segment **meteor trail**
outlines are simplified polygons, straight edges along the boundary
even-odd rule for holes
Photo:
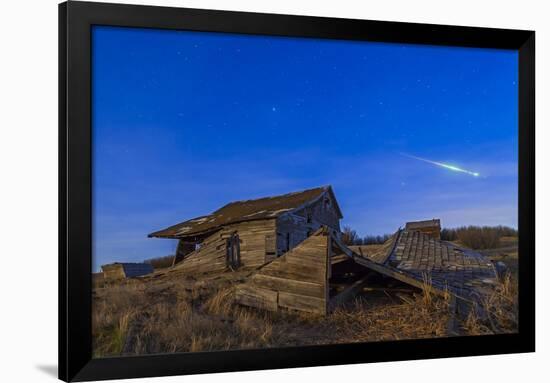
[[[447,169],[457,172],[459,172],[467,174],[475,177],[479,177],[481,175],[480,174],[476,172],[472,172],[455,166],[423,158],[411,155],[404,153],[400,153],[402,156],[421,161],[441,167]]]

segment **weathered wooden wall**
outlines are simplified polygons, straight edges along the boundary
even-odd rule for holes
[[[124,279],[126,276],[124,272],[123,266],[120,264],[111,264],[109,265],[103,265],[102,267],[103,275],[105,280],[111,280]]]
[[[325,193],[322,198],[317,201],[311,205],[302,210],[304,211],[296,213],[301,214],[310,213],[313,220],[318,222],[320,225],[327,226],[332,229],[340,231],[340,218],[336,209],[337,203],[332,197],[330,193]]]
[[[279,255],[283,254],[290,249],[294,248],[322,226],[327,226],[332,230],[334,235],[339,235],[340,231],[339,218],[336,208],[336,203],[332,198],[330,193],[325,193],[322,197],[310,205],[291,213],[283,214],[277,218],[277,251]]]
[[[277,253],[279,256],[285,253],[290,249],[295,247],[307,238],[309,234],[317,230],[319,227],[316,222],[308,224],[305,217],[293,214],[284,214],[277,219]]]
[[[185,239],[179,239],[178,243],[175,256],[173,261],[173,265],[180,263],[182,261],[190,254],[195,250],[195,243]]]
[[[435,239],[441,239],[441,230],[439,226],[435,226],[426,227],[415,229],[413,230],[426,234]]]
[[[281,308],[310,312],[323,315],[327,313],[329,267],[329,238],[325,235],[321,234],[312,236],[284,255],[263,267],[245,283],[236,287],[235,299],[239,304],[275,311]]]
[[[201,245],[200,248],[186,255],[186,257],[174,267],[187,272],[200,273],[204,273],[220,271],[224,271],[226,268],[226,261],[225,257],[226,251],[226,239],[220,237],[220,233],[216,232],[204,240]]]
[[[405,230],[410,231],[417,231],[428,235],[435,239],[441,239],[441,224],[439,219],[433,219],[431,220],[419,221],[415,221],[407,222],[405,226]]]
[[[225,238],[229,237],[234,232],[238,233],[240,241],[240,257],[242,267],[247,268],[251,268],[258,267],[274,259],[276,255],[272,252],[275,246],[275,236],[276,224],[275,219],[268,219],[264,220],[250,221],[225,226],[220,232],[220,235]]]
[[[223,271],[227,269],[226,264],[226,240],[234,233],[238,234],[240,242],[240,258],[241,268],[253,268],[258,267],[272,260],[275,256],[274,250],[275,246],[275,219],[269,219],[265,220],[251,221],[228,225],[205,239],[201,244],[200,248],[187,255],[176,267],[182,270],[193,272],[204,273]]]

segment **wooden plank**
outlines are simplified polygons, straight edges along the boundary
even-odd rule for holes
[[[325,298],[325,284],[308,282],[273,276],[262,274],[257,274],[252,277],[253,283],[257,286],[268,288],[272,290],[289,292],[296,294],[321,298]]]
[[[352,284],[345,289],[334,297],[330,299],[329,304],[329,311],[333,311],[333,310],[347,301],[355,297],[362,289],[366,284],[367,280],[369,276],[367,275]]]
[[[344,254],[339,255],[333,256],[330,258],[332,266],[349,260],[349,257]]]
[[[262,274],[284,278],[296,280],[301,280],[307,282],[323,282],[326,277],[325,270],[307,268],[301,269],[297,267],[291,267],[287,266],[285,267],[271,268],[267,269],[267,268],[262,269]],[[267,265],[271,266],[272,264]]]
[[[421,289],[423,288],[423,282],[413,278],[405,275],[401,273],[395,272],[386,267],[359,257],[354,257],[355,261],[359,264],[378,272],[385,275],[389,276],[398,280],[405,283]],[[434,292],[441,294],[444,292],[437,290],[439,289],[433,288]]]
[[[326,300],[324,299],[317,298],[284,292],[279,292],[279,300],[278,305],[285,308],[290,309],[308,312],[324,315],[326,315]]]
[[[459,329],[459,322],[457,317],[458,313],[458,309],[457,300],[455,296],[451,294],[451,300],[449,306],[449,318],[447,324],[447,335],[456,336],[460,334]]]
[[[260,288],[246,284],[241,284],[236,286],[235,297],[235,301],[240,304],[270,311],[277,311],[278,307],[278,292]]]

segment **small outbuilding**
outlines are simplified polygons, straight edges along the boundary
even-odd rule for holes
[[[417,231],[426,234],[431,237],[435,239],[441,239],[441,225],[439,219],[434,219],[430,220],[416,221],[407,222],[404,230],[411,231]]]
[[[137,277],[153,273],[154,270],[152,265],[148,263],[120,263],[116,262],[118,263],[114,263],[101,266],[103,273],[104,280],[114,280]]]

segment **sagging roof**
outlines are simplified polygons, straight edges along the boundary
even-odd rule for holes
[[[440,227],[440,220],[438,219],[431,219],[433,220],[415,221],[407,222],[405,228],[407,230],[414,230],[431,227]]]
[[[335,202],[335,208],[341,219],[342,214],[330,185],[311,189],[281,195],[250,200],[232,202],[215,211],[211,214],[191,219],[169,227],[165,229],[149,234],[148,237],[171,238],[180,238],[198,235],[214,231],[225,225],[240,222],[276,218],[280,215],[306,206],[316,201],[326,193],[330,193],[331,197]]]
[[[397,240],[399,231],[390,237],[381,245],[354,245],[348,246],[352,251],[360,255],[366,255],[370,259],[378,263],[384,263],[393,249]]]
[[[380,250],[372,254],[366,254],[362,256],[392,272],[394,276],[405,282],[409,280],[419,285],[426,282],[424,278],[429,278],[429,281],[434,288],[440,291],[446,290],[459,297],[473,301],[478,301],[487,291],[491,291],[497,281],[496,271],[492,263],[482,255],[472,250],[461,248],[449,242],[433,238],[429,235],[418,231],[405,229],[397,232],[385,243]],[[360,261],[360,257],[355,257],[356,261]]]

